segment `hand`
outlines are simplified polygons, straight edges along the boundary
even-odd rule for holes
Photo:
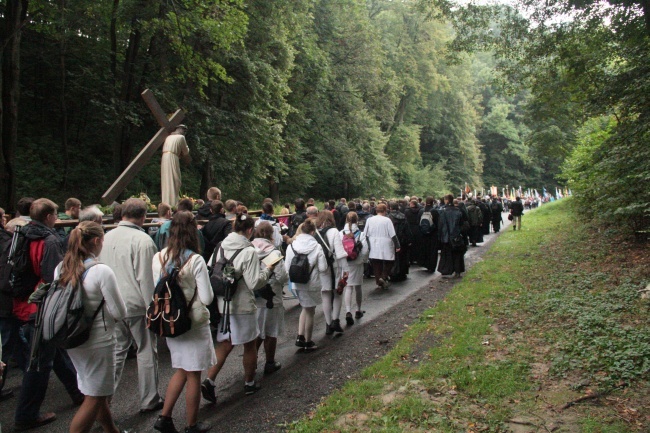
[[[267,265],[267,269],[270,269],[268,270],[273,271],[275,268],[278,262],[275,263],[271,265]]]
[[[3,373],[6,365],[2,362],[0,360],[0,385],[2,384],[3,380]]]
[[[397,248],[396,251],[396,253],[399,253],[401,250],[401,248]]]

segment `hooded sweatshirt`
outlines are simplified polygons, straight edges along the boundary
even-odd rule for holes
[[[283,260],[281,260],[275,267],[273,273],[270,277],[268,282],[271,286],[276,296],[273,297],[273,304],[278,307],[282,305],[282,293],[284,285],[288,282],[288,274],[285,268]],[[252,241],[252,245],[256,248],[259,258],[260,258],[260,266],[262,270],[267,267],[261,261],[269,255],[281,256],[280,252],[274,245],[272,241],[262,238],[257,238]]]
[[[261,269],[258,255],[255,248],[247,238],[233,231],[225,238],[221,244],[225,258],[230,259],[238,250],[242,250],[233,261],[233,265],[235,269],[235,277],[238,281],[237,288],[230,305],[230,310],[231,314],[251,314],[256,312],[257,308],[255,302],[254,291],[263,287],[269,279],[271,271],[265,267]],[[219,305],[220,311],[223,311],[223,298],[219,296]],[[216,260],[221,259],[221,254],[220,250],[216,250],[214,254],[217,254]]]
[[[310,282],[305,284],[293,283],[294,290],[321,291],[321,285],[320,274],[328,271],[328,266],[322,248],[313,236],[304,233],[297,236],[287,249],[284,266],[287,273],[289,273],[290,266],[295,253],[303,254],[307,254],[309,263],[313,270],[310,275]]]

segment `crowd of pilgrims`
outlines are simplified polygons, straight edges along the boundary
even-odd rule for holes
[[[5,223],[4,215],[0,215],[0,258],[5,265],[16,229],[29,239],[30,274],[21,280],[30,282],[19,294],[6,280],[10,277],[0,271],[0,322],[3,367],[11,359],[24,373],[15,413],[15,431],[42,426],[57,419],[54,413],[41,411],[52,369],[78,408],[69,428],[69,432],[88,432],[97,421],[105,432],[119,432],[111,416],[110,401],[120,380],[127,356],[134,350],[137,359],[139,408],[142,413],[162,410],[153,428],[164,433],[177,432],[171,413],[184,388],[186,409],[185,432],[205,432],[211,427],[197,419],[200,399],[216,403],[216,378],[235,345],[243,345],[244,392],[248,395],[260,390],[256,380],[258,352],[263,348],[265,354],[264,375],[282,368],[275,358],[277,339],[285,329],[283,297],[295,296],[301,308],[295,344],[307,353],[318,349],[313,332],[316,306],[322,306],[328,335],[343,333],[341,310],[345,307],[344,319],[348,327],[364,316],[362,293],[363,278],[374,278],[378,290],[388,290],[392,283],[406,279],[412,264],[448,278],[460,277],[465,270],[464,256],[468,247],[483,242],[483,236],[499,230],[510,201],[497,197],[427,198],[409,197],[398,200],[330,200],[319,210],[313,200],[296,199],[292,210],[288,203],[277,216],[271,199],[264,200],[261,217],[252,217],[243,203],[232,200],[222,202],[220,189],[212,187],[198,212],[192,212],[193,202],[181,199],[174,214],[168,204],[160,203],[155,227],[143,228],[148,210],[143,200],[132,198],[114,208],[113,218],[117,226],[106,231],[102,224],[102,212],[96,207],[81,208],[80,200],[69,199],[60,215],[56,204],[47,199],[22,198],[17,205],[17,217]],[[55,281],[83,288],[85,313],[94,319],[88,341],[68,351],[44,343],[33,345],[37,307],[27,299],[38,283]],[[177,279],[190,308],[191,330],[167,342],[174,372],[164,395],[159,394],[157,336],[147,329],[145,313],[157,281],[174,267],[179,270]],[[214,295],[210,280],[210,268],[220,259],[230,260],[235,269],[237,289],[230,306],[230,328],[211,323],[209,306],[224,307],[222,299]],[[289,270],[295,256],[307,257],[311,269],[308,282],[289,282]],[[79,219],[75,228],[55,228],[58,220]],[[0,399],[11,397],[12,390],[1,390]]]

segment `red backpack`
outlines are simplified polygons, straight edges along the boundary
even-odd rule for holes
[[[344,249],[347,254],[347,260],[352,261],[356,260],[362,249],[362,244],[360,240],[360,229],[353,233],[344,234],[342,242]]]

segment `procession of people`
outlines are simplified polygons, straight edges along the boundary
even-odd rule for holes
[[[70,426],[70,432],[86,432],[97,421],[105,432],[119,432],[111,416],[110,401],[117,388],[134,386],[120,380],[128,354],[133,350],[137,359],[139,408],[140,413],[162,411],[152,428],[163,433],[178,432],[171,412],[184,389],[186,407],[185,432],[207,432],[211,426],[197,419],[201,397],[210,403],[217,403],[216,379],[234,346],[243,345],[243,390],[247,396],[260,390],[257,375],[258,351],[264,349],[264,374],[272,374],[283,366],[274,358],[278,339],[288,325],[296,328],[295,345],[306,353],[316,351],[321,336],[313,334],[316,308],[323,309],[326,335],[343,334],[342,317],[348,327],[364,317],[362,279],[373,278],[378,290],[394,290],[393,284],[408,278],[410,267],[416,265],[445,278],[461,278],[465,270],[466,250],[483,242],[487,234],[500,231],[504,208],[508,207],[519,231],[524,208],[519,197],[511,204],[501,197],[406,197],[394,200],[379,199],[327,201],[320,210],[312,200],[295,199],[293,215],[275,217],[273,200],[265,199],[259,219],[250,214],[244,204],[235,200],[221,201],[221,191],[215,187],[208,189],[208,199],[195,214],[190,203],[174,203],[175,214],[170,203],[159,204],[158,229],[149,234],[143,227],[147,218],[147,205],[136,197],[127,200],[113,211],[115,227],[105,231],[94,207],[83,208],[79,199],[69,199],[65,206],[68,219],[87,217],[69,230],[57,230],[58,206],[48,198],[19,200],[17,216],[0,226],[3,266],[0,276],[0,325],[3,363],[17,366],[23,373],[22,387],[18,390],[14,429],[20,432],[56,421],[55,413],[41,411],[52,369],[61,381],[74,404],[80,407]],[[85,316],[92,317],[85,340],[74,348],[44,340],[38,324],[50,314],[44,303],[31,302],[42,283],[83,290]],[[158,336],[149,327],[154,319],[149,310],[158,297],[157,284],[173,274],[186,307],[177,313],[186,315],[191,327],[180,335],[165,335],[175,372],[163,393],[159,393]],[[285,324],[283,294],[295,292],[301,311],[298,323]],[[11,398],[11,392],[3,389],[0,400]],[[19,259],[28,260],[29,266],[18,266]],[[229,288],[225,295],[218,290],[221,284]]]

